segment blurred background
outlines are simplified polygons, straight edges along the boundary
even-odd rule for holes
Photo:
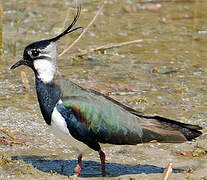
[[[198,179],[207,178],[207,147],[206,143],[207,121],[207,53],[206,49],[207,37],[207,1],[199,0],[110,0],[107,1],[87,0],[76,2],[68,0],[35,0],[1,0],[0,5],[0,159],[0,178],[29,179],[53,178],[65,179],[72,175],[76,162],[76,153],[67,145],[55,138],[50,130],[46,125],[40,113],[34,86],[34,76],[30,69],[22,67],[10,73],[9,67],[22,57],[25,46],[35,41],[52,37],[63,31],[66,26],[71,23],[76,12],[76,7],[80,2],[82,7],[81,14],[76,26],[87,27],[99,10],[100,12],[91,26],[78,42],[68,51],[59,58],[59,70],[67,77],[78,84],[86,88],[91,88],[101,92],[131,107],[146,114],[156,114],[187,123],[196,124],[202,126],[204,135],[196,141],[179,144],[148,144],[133,146],[111,146],[104,148],[107,159],[107,176],[111,179],[162,179],[163,171],[169,162],[172,162],[174,170],[171,179]],[[99,158],[96,152],[89,152],[84,156],[83,169],[80,177],[86,179],[101,179],[101,175]],[[81,31],[77,31],[61,39],[58,43],[58,50],[59,54],[81,35]],[[124,46],[119,43],[143,40],[138,43],[130,43]],[[103,46],[100,51],[88,52],[89,50]],[[84,56],[79,55],[83,52],[87,52]],[[110,49],[105,48],[109,45]]]

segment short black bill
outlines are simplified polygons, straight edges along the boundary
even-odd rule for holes
[[[22,65],[25,65],[25,60],[24,59],[20,59],[20,60],[10,67],[10,70],[12,70]]]

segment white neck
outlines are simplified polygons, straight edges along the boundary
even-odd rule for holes
[[[38,74],[38,78],[44,82],[44,83],[48,83],[52,81],[54,77],[56,70],[55,64],[54,64],[48,60],[41,59],[39,60],[35,60],[34,62],[34,66],[37,71]]]

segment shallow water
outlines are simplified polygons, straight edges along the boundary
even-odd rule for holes
[[[108,95],[131,107],[148,114],[157,114],[184,122],[202,126],[204,135],[194,141],[181,144],[148,144],[133,146],[110,146],[102,148],[106,154],[106,160],[107,178],[112,179],[161,179],[163,170],[169,162],[173,163],[174,170],[171,179],[200,179],[207,176],[207,147],[206,143],[207,121],[206,103],[207,95],[206,91],[207,85],[207,54],[205,46],[207,39],[207,1],[179,1],[155,2],[151,4],[146,1],[122,0],[111,0],[104,8],[95,23],[78,43],[67,53],[59,58],[59,68],[62,73],[75,82],[83,86],[92,88]],[[24,140],[27,144],[7,145],[0,145],[0,155],[2,159],[0,165],[0,179],[66,179],[73,175],[77,157],[76,153],[70,147],[54,137],[51,130],[47,127],[40,113],[35,94],[33,73],[29,69],[22,67],[12,72],[7,69],[21,58],[24,48],[28,43],[53,36],[63,28],[65,19],[68,13],[67,25],[71,21],[75,12],[74,4],[70,1],[44,0],[46,1],[2,0],[1,4],[3,8],[3,52],[0,58],[0,129],[6,130],[18,139]],[[98,154],[89,150],[84,157],[83,168],[80,178],[87,179],[101,179],[101,169]],[[82,58],[74,57],[79,51],[112,43],[118,43],[137,39],[143,39],[142,43],[112,49],[101,52],[89,54]],[[91,1],[85,0],[82,6],[82,10],[78,25],[86,27],[94,16],[99,7],[99,1],[95,0]],[[75,32],[59,41],[59,53],[78,37],[80,32]],[[26,91],[21,81],[20,72],[25,71],[30,83],[30,92]],[[0,133],[0,138],[8,138],[5,134]]]

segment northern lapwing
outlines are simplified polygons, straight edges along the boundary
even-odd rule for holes
[[[102,169],[102,175],[105,176],[105,155],[101,148],[100,144],[131,145],[135,145],[139,143],[145,143],[155,140],[161,143],[180,143],[194,139],[202,134],[200,130],[203,129],[196,125],[187,124],[172,120],[163,117],[142,115],[135,110],[111,98],[91,89],[85,89],[65,78],[59,73],[57,63],[57,57],[56,42],[62,37],[80,28],[81,27],[73,28],[80,15],[80,6],[78,9],[73,21],[64,32],[53,38],[34,42],[30,44],[25,48],[22,59],[13,65],[10,69],[14,69],[21,65],[25,65],[29,67],[33,70],[35,77],[36,91],[41,112],[46,123],[54,129],[55,134],[71,144],[78,153],[78,163],[75,169],[75,174],[79,174],[81,171],[81,166],[82,156],[86,148],[90,148],[98,152],[100,157]]]

